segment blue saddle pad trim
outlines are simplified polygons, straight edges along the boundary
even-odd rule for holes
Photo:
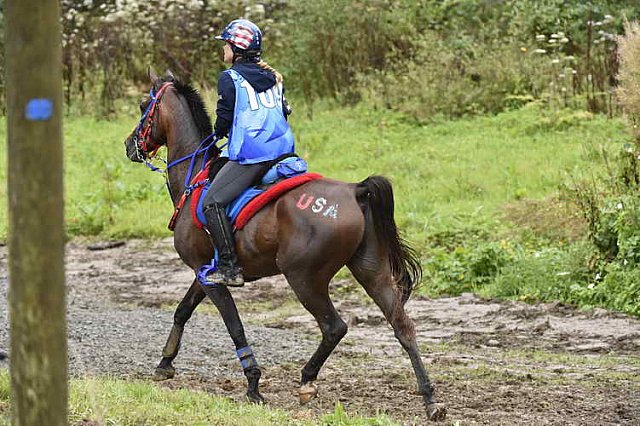
[[[242,193],[226,207],[226,212],[232,224],[234,224],[237,217],[241,210],[254,198],[258,195],[264,192],[264,190],[254,187],[250,187]],[[197,207],[197,216],[201,223],[207,224],[207,222],[203,211],[203,207],[205,197],[210,188],[210,184],[208,184],[203,188]]]

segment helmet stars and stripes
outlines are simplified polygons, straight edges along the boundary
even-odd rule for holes
[[[249,28],[245,26],[241,25],[236,25],[230,32],[230,38],[228,41],[242,49],[246,49],[250,46],[254,39],[254,32]]]
[[[262,34],[258,26],[246,19],[239,19],[231,22],[224,28],[220,36],[217,36],[216,38],[227,42],[239,49],[244,50],[254,50],[261,51],[262,47]]]

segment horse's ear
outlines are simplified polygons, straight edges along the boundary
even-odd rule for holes
[[[168,77],[170,77],[173,81],[177,81],[178,80],[171,70],[169,69],[167,69],[166,72]]]
[[[148,76],[152,84],[154,84],[158,79],[159,78],[153,67],[149,66],[148,71]]]

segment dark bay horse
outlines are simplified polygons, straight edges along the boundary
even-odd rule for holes
[[[421,274],[421,267],[415,254],[399,237],[394,218],[394,203],[391,183],[384,177],[372,176],[359,183],[345,183],[328,179],[313,180],[288,192],[258,212],[245,227],[236,234],[237,253],[247,281],[283,273],[299,300],[317,321],[322,334],[321,343],[302,370],[300,394],[302,403],[316,396],[317,388],[314,383],[322,366],[347,331],[347,324],[341,319],[330,300],[328,288],[331,278],[345,265],[379,307],[394,331],[396,337],[410,358],[429,419],[440,420],[446,416],[446,407],[435,402],[432,386],[420,356],[413,322],[406,314],[404,306]],[[170,75],[161,79],[151,74],[152,92],[139,106],[144,113],[139,125],[125,141],[127,157],[136,162],[144,161],[162,145],[166,145],[169,164],[196,151],[201,140],[212,133],[211,122],[199,93]],[[203,286],[195,279],[176,309],[174,323],[155,373],[155,378],[160,380],[172,378],[175,373],[172,363],[178,353],[185,324],[206,294],[219,311],[234,343],[248,381],[247,398],[253,402],[264,402],[258,388],[261,372],[249,347],[235,303],[228,288],[222,285]],[[174,231],[174,246],[183,262],[195,271],[210,261],[214,250],[205,232],[195,226],[189,213],[182,211],[177,218]],[[184,182],[190,165],[186,161],[178,163],[167,171],[169,191],[175,206],[185,189]],[[214,157],[219,153],[218,148],[212,147],[209,153]],[[196,167],[200,166],[204,154],[196,158]],[[334,208],[326,215],[328,205]]]

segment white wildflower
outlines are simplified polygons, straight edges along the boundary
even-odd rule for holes
[[[569,42],[569,39],[567,37],[563,37],[563,38],[559,40],[560,43],[565,44]]]
[[[595,288],[595,284],[593,283],[592,283],[587,286],[588,290],[589,288],[590,290]]]
[[[623,209],[623,205],[622,203],[618,203],[616,206],[616,207],[618,210],[622,210]]]
[[[554,58],[551,62],[554,64],[556,64],[560,63],[560,60],[558,58]]]
[[[536,40],[539,41],[544,41],[546,40],[546,36],[543,34],[540,34],[536,35]]]
[[[545,54],[547,51],[544,49],[537,49],[533,52],[540,54]]]

